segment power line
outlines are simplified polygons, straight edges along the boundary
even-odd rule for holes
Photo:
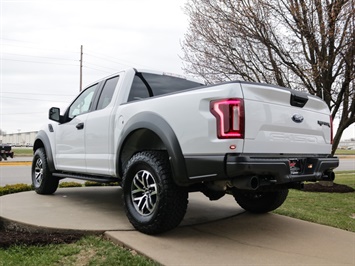
[[[36,101],[44,101],[49,102],[47,101],[56,102],[67,103],[71,101],[60,101],[56,100],[54,101],[53,99],[47,100],[49,99],[42,99],[26,98],[10,97],[4,96],[6,97],[2,97],[2,98],[19,100],[28,100],[33,101],[31,100]]]
[[[21,94],[38,95],[54,96],[65,97],[71,97],[75,96],[74,94],[72,95],[66,94],[68,95],[64,94],[46,94],[35,92],[15,92],[1,91],[0,94],[2,93],[11,94]]]
[[[62,52],[71,53],[77,54],[77,52],[66,50],[56,49],[52,49],[40,47],[37,48],[37,47],[24,46],[20,45],[10,44],[2,43],[3,46],[8,46],[24,48],[39,50],[56,51]]]
[[[46,112],[34,112],[30,113],[10,113],[0,114],[3,115],[23,115],[38,114],[43,114]]]
[[[60,63],[56,63],[48,62],[38,61],[22,60],[5,58],[1,58],[0,60],[20,62],[30,63],[45,64],[59,65],[70,66],[76,66],[78,65],[70,64]],[[111,74],[112,72],[113,71],[108,72],[110,71],[99,69],[94,67],[88,66],[89,65],[95,66],[101,68],[109,69],[115,71],[117,71],[117,69],[106,67],[100,66],[95,64],[87,63],[86,63],[87,65],[83,65],[84,68],[86,68],[102,72]]]
[[[14,54],[16,53],[2,53],[2,55],[10,55],[21,56],[30,57],[41,58],[50,59],[59,60],[72,61],[77,62],[78,60],[69,59],[54,57],[37,56],[33,55],[16,54]]]
[[[28,43],[33,43],[31,42],[18,40],[5,38],[0,38],[0,40],[11,41],[17,42]]]
[[[55,62],[41,61],[25,60],[21,59],[5,58],[1,57],[0,60],[11,61],[20,62],[46,64],[63,65],[78,66],[74,64],[61,63]],[[30,55],[11,53],[2,53],[2,55],[10,55],[27,57],[38,58],[48,59],[59,60],[74,62],[81,62],[78,60],[70,59],[55,57],[48,57],[44,56]],[[141,64],[136,64],[128,62],[123,61],[121,62],[109,59],[104,58],[105,55],[99,56],[94,55],[90,53],[83,53],[86,55],[97,58],[101,60],[107,61],[113,63],[118,64],[121,66],[128,66],[139,65]],[[107,73],[112,73],[112,71],[110,72],[99,69],[97,68],[111,69],[109,70],[117,71],[117,68],[108,67],[90,63],[85,62],[85,63],[90,66],[84,66],[87,68]],[[93,66],[95,67],[90,67]]]
[[[97,53],[93,51],[90,50],[88,51],[92,53],[86,53],[86,54],[103,60],[119,64],[128,66],[132,67],[131,66],[139,65],[147,68],[151,68],[150,67],[145,65],[139,64],[132,62],[123,60],[107,55]],[[115,60],[112,60],[113,59]],[[115,61],[116,60],[118,61]]]
[[[86,68],[98,71],[111,74],[113,72],[104,71],[106,70],[101,70],[96,68],[90,67],[84,65],[83,67]]]
[[[47,62],[33,61],[25,60],[9,59],[5,58],[1,58],[0,61],[4,60],[7,61],[23,62],[30,63],[46,64],[59,65],[72,66],[76,66],[78,65],[71,64],[57,63]]]
[[[117,64],[131,67],[132,66],[138,65],[149,68],[149,66],[147,66],[128,61],[122,60],[108,55],[97,53],[89,49],[89,53],[83,53],[86,55],[94,57],[103,60]],[[13,44],[2,43],[2,45],[9,46],[25,48],[40,50],[44,50],[55,51],[65,52],[77,54],[77,52],[66,50],[57,49],[53,49],[38,47],[25,46],[21,45]],[[0,40],[10,41],[15,42],[32,44],[36,44],[36,43],[19,40],[4,38],[0,38]],[[48,59],[66,60],[70,60],[71,59],[53,58],[47,57]],[[31,55],[26,55],[14,54],[13,55],[25,56],[29,56]],[[40,57],[42,56],[33,56],[36,57]],[[46,58],[45,56],[41,58]]]
[[[96,67],[108,69],[115,71],[117,71],[117,68],[113,68],[100,66],[95,64],[90,63],[86,63],[86,64]]]
[[[127,66],[132,66],[132,64],[131,63],[127,64],[129,62],[125,63],[124,63],[116,61],[109,59],[104,58],[99,56],[95,56],[95,55],[88,53],[84,53],[89,56],[90,56],[103,60],[114,63]]]

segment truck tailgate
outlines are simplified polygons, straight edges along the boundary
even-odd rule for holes
[[[331,124],[329,110],[326,104],[319,98],[308,94],[290,90],[280,87],[247,83],[241,84],[244,97],[245,111],[245,139],[243,153],[274,154],[330,154],[331,150]]]

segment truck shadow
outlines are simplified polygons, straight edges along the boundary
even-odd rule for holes
[[[122,191],[121,187],[76,187],[74,188],[60,188],[52,195],[38,195],[33,191],[18,193],[0,197],[0,203],[3,205],[1,215],[2,219],[29,226],[34,225],[37,229],[43,227],[49,230],[52,229],[56,231],[61,230],[100,231],[105,231],[134,230],[127,218],[123,206]],[[217,201],[210,201],[201,193],[190,193],[189,198],[189,204],[186,215],[180,226],[187,226],[207,223],[224,219],[240,214],[244,211],[239,207],[232,196],[227,196]]]

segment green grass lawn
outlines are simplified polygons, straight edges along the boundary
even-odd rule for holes
[[[19,157],[20,156],[33,156],[33,149],[31,148],[27,148],[13,147],[12,150],[13,151],[15,156]]]
[[[337,149],[335,155],[355,155],[355,150],[349,150]]]
[[[326,225],[350,231],[355,232],[355,192],[349,193],[325,193],[305,192],[291,189],[286,202],[274,212],[279,214],[312,222]],[[355,189],[355,172],[347,171],[337,172],[336,175],[335,183],[347,185]]]
[[[98,265],[158,265],[158,264],[140,255],[133,251],[119,247],[109,241],[97,236],[87,236],[76,242],[71,244],[65,244],[41,246],[14,246],[7,249],[0,249],[0,266],[11,266],[26,265],[30,266],[47,265]]]

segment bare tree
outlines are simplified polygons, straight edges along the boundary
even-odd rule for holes
[[[189,28],[182,45],[184,53],[185,71],[203,78],[209,83],[228,80],[243,79],[249,81],[264,82],[301,90],[305,90],[324,99],[330,108],[333,119],[338,114],[341,122],[333,140],[333,154],[337,147],[344,130],[355,122],[355,64],[355,21],[354,0],[218,0],[190,0],[185,7],[185,11],[190,18]]]

